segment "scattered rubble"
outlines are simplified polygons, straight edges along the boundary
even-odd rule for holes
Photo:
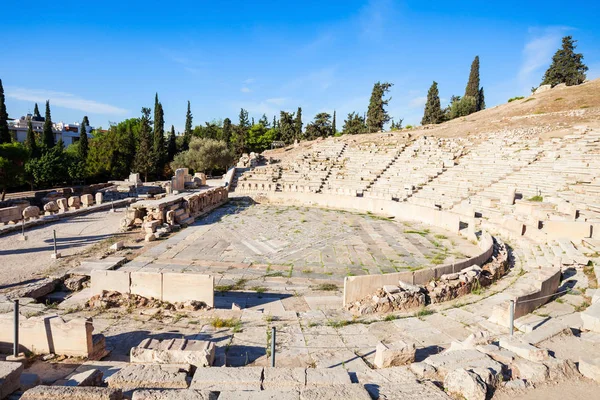
[[[103,290],[101,294],[95,295],[86,302],[85,306],[89,308],[97,308],[104,309],[125,307],[123,308],[160,308],[172,311],[177,310],[194,311],[210,309],[205,303],[193,300],[185,302],[178,302],[172,303],[166,302],[153,298],[148,298],[134,294],[125,294],[115,291],[109,291]]]

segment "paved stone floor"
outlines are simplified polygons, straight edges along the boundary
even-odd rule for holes
[[[479,248],[461,236],[415,223],[404,223],[372,215],[303,207],[286,207],[256,204],[252,205],[241,200],[234,200],[146,253],[142,259],[164,267],[176,265],[182,268],[201,265],[211,267],[243,264],[270,269],[285,267],[289,275],[310,277],[319,274],[338,278],[351,275],[375,274],[422,268],[461,259],[478,254]]]

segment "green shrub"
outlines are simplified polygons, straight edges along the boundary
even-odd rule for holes
[[[522,96],[517,96],[510,98],[508,101],[509,103],[514,101],[524,99],[524,97]]]

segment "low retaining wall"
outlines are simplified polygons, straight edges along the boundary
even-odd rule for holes
[[[94,349],[92,334],[94,328],[91,320],[80,318],[76,318],[66,322],[58,315],[26,318],[21,316],[19,322],[19,341],[21,349],[40,354],[53,354],[83,357],[89,357],[98,351]],[[6,353],[12,352],[12,348],[14,339],[13,335],[14,317],[12,313],[0,315],[0,349]]]
[[[556,293],[560,284],[561,272],[559,268],[549,270],[540,270],[536,282],[532,284],[535,288],[532,292],[522,295],[514,297],[515,305],[514,319],[517,319],[532,312],[537,308],[551,301],[553,297],[552,295]],[[507,301],[497,306],[488,320],[502,326],[510,327],[510,303]]]
[[[386,285],[398,285],[399,280],[411,284],[423,285],[433,279],[437,279],[446,274],[458,272],[473,265],[482,265],[492,256],[494,243],[492,237],[489,233],[484,232],[478,244],[482,252],[478,255],[469,259],[458,262],[412,272],[410,271],[378,275],[351,276],[344,279],[344,291],[343,302],[344,306],[367,296]]]
[[[149,272],[139,271],[133,272],[114,270],[93,270],[91,274],[91,287],[92,295],[98,295],[105,291],[115,291],[125,294],[135,294],[149,298],[153,298],[172,303],[178,302],[197,301],[203,302],[210,307],[214,307],[214,276],[194,273],[158,272]]]

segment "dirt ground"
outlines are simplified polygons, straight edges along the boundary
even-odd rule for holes
[[[600,385],[590,380],[582,379],[581,380],[562,382],[556,385],[540,385],[535,388],[522,392],[512,391],[497,391],[493,397],[494,400],[553,400],[576,399],[596,399],[600,398]]]

